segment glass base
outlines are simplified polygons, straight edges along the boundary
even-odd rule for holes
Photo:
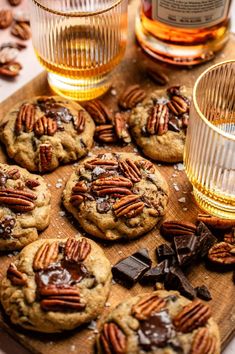
[[[195,199],[197,203],[200,207],[202,209],[206,212],[215,216],[222,218],[230,219],[235,220],[235,206],[219,202],[203,194],[197,189],[193,186],[193,192]]]
[[[85,101],[94,99],[102,95],[110,88],[111,84],[111,79],[110,75],[103,76],[100,78],[93,81],[91,77],[87,80],[80,80],[72,79],[60,76],[53,73],[48,73],[48,82],[52,90],[57,94],[66,98],[79,101]]]
[[[216,52],[220,50],[225,44],[229,38],[229,31],[226,32],[224,36],[220,36],[222,37],[209,42],[205,45],[192,45],[194,46],[186,45],[177,45],[165,42],[158,39],[145,30],[142,25],[140,16],[137,14],[135,27],[136,35],[137,39],[141,46],[145,51],[149,55],[154,58],[174,65],[189,66],[203,63],[210,60],[214,58]]]

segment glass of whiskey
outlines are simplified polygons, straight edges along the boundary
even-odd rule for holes
[[[93,99],[105,93],[111,84],[111,73],[121,60],[125,52],[127,36],[127,6],[128,0],[30,0],[31,25],[34,50],[39,61],[48,72],[48,82],[52,89],[58,94],[64,97],[81,101]]]
[[[193,91],[193,98],[190,110],[189,126],[187,132],[184,156],[184,160],[187,175],[193,186],[193,192],[196,200],[200,207],[211,214],[224,218],[235,219],[235,88],[235,60],[231,60],[214,65],[204,72],[196,81]]]

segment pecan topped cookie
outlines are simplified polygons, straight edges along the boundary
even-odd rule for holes
[[[51,196],[49,191],[43,178],[29,173],[28,171],[17,166],[2,164],[0,164],[0,250],[15,250],[20,249],[31,242],[35,241],[38,237],[38,231],[44,229],[48,226],[50,217],[50,202]]]
[[[110,264],[100,247],[90,240],[78,236],[60,240],[56,239],[39,240],[29,245],[22,250],[15,263],[11,263],[7,271],[7,276],[3,279],[0,290],[0,296],[1,302],[6,313],[10,318],[13,323],[34,331],[53,333],[72,329],[96,318],[102,311],[110,290],[111,276]]]
[[[9,157],[13,158],[17,163],[31,171],[38,171],[42,173],[56,169],[60,164],[72,162],[86,155],[92,147],[95,126],[93,121],[89,114],[77,103],[55,96],[50,97],[43,96],[30,99],[19,103],[9,112],[1,124],[0,131],[0,139],[5,144]]]
[[[174,86],[164,90],[158,90],[152,93],[150,97],[133,109],[130,117],[129,124],[131,132],[137,144],[142,150],[145,155],[155,160],[167,162],[177,162],[182,161],[186,132],[188,124],[190,100],[189,98],[190,94],[188,90],[183,86]]]
[[[101,326],[99,336],[97,342],[98,354],[138,354],[142,353],[157,354],[174,354],[178,353],[191,354],[220,354],[220,341],[218,328],[211,316],[211,311],[208,305],[204,304],[199,300],[190,301],[179,294],[178,292],[160,290],[147,294],[143,294],[130,298],[120,304],[106,317]]]
[[[147,232],[153,228],[164,214],[168,200],[168,187],[166,182],[154,165],[149,161],[132,153],[106,153],[83,160],[68,181],[64,191],[63,200],[66,209],[71,212],[86,232],[103,239],[114,240],[122,238],[130,239],[135,238]]]

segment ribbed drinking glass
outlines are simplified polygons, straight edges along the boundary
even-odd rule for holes
[[[49,84],[55,92],[65,97],[80,100],[88,100],[101,95],[110,87],[111,81],[111,71],[117,66],[124,54],[126,45],[127,33],[127,0],[30,0],[31,25],[33,44],[36,54],[40,62],[46,69],[49,72],[48,77]]]
[[[193,186],[194,197],[202,209],[214,215],[225,218],[235,219],[235,60],[220,63],[213,66],[207,70],[197,79],[193,92],[193,100],[190,111],[189,127],[188,127],[184,157],[187,175]]]

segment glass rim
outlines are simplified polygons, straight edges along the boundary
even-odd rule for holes
[[[201,111],[198,104],[196,96],[198,86],[202,78],[210,71],[217,67],[222,66],[229,63],[234,63],[235,65],[235,61],[234,59],[230,59],[213,65],[201,73],[199,77],[197,79],[194,85],[193,90],[193,103],[197,113],[202,120],[211,128],[216,132],[221,135],[222,135],[227,138],[232,140],[235,141],[235,136],[229,133],[225,132],[210,122],[206,117]]]
[[[121,3],[125,1],[127,0],[115,0],[111,1],[114,2],[108,7],[104,9],[95,11],[81,12],[70,12],[58,11],[50,8],[40,3],[40,0],[29,0],[31,1],[47,12],[49,12],[56,15],[67,16],[74,17],[78,17],[93,16],[101,14],[109,11],[117,6]]]

